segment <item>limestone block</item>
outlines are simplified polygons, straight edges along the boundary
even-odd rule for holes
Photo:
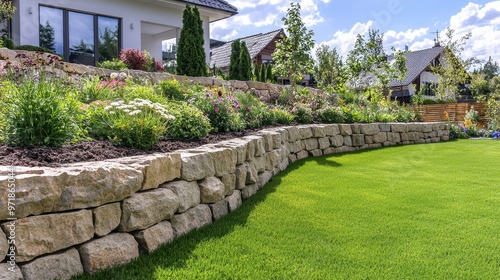
[[[336,135],[332,137],[330,137],[331,146],[334,147],[340,147],[344,145],[344,137],[341,135]]]
[[[0,263],[0,280],[22,280],[24,279],[20,269],[15,263],[12,267],[9,263]]]
[[[257,134],[263,138],[264,149],[266,153],[273,150],[273,142],[272,135],[266,132],[260,132],[262,133]]]
[[[413,123],[409,123],[407,124],[408,128],[408,132],[413,132],[417,131],[417,124]]]
[[[7,243],[7,238],[4,232],[0,230],[0,261],[2,261],[5,257],[8,252],[9,248],[8,241]]]
[[[360,134],[361,132],[361,124],[351,124],[351,129],[353,134]]]
[[[351,125],[347,124],[342,124],[338,125],[340,132],[341,135],[344,136],[348,136],[352,135],[352,130]]]
[[[235,180],[236,178],[235,185],[235,189],[238,190],[239,190],[245,187],[247,179],[247,164],[237,165],[235,172]]]
[[[144,192],[137,193],[126,199],[122,203],[122,215],[120,224],[118,229],[123,232],[129,232],[140,229],[145,229],[164,220],[171,218],[178,209],[179,207],[179,200],[176,194],[172,190],[164,188],[160,188]]]
[[[242,164],[246,161],[247,145],[249,141],[249,140],[242,139],[240,138],[235,138],[237,139],[233,139],[226,141],[222,142],[216,145],[216,147],[228,147],[233,148],[236,154],[236,164]]]
[[[279,149],[278,149],[280,157],[280,159],[281,161],[288,157],[288,156],[290,153],[290,152],[287,146],[285,145],[284,145]]]
[[[14,50],[12,50],[5,48],[0,48],[0,60],[10,61],[14,61],[19,60],[17,57],[18,53]]]
[[[415,141],[419,140],[420,139],[424,139],[425,137],[424,133],[422,132],[416,132],[414,133],[415,137]]]
[[[143,173],[135,169],[121,164],[109,162],[97,162],[90,164],[80,163],[58,168],[29,168],[25,171],[16,169],[16,217],[20,218],[50,212],[60,212],[70,210],[94,207],[113,202],[119,201],[131,195],[141,188]],[[9,219],[6,200],[0,198],[0,220]],[[7,186],[8,176],[0,176],[0,186]],[[0,197],[8,197],[7,188],[0,188]]]
[[[190,209],[183,213],[175,215],[171,220],[172,227],[174,231],[175,236],[179,236],[183,235],[196,228],[200,228],[211,223],[212,221],[212,214],[210,209],[208,205],[204,204],[200,204],[195,207]]]
[[[228,196],[224,199],[226,200],[228,204],[228,208],[229,212],[232,212],[238,209],[242,204],[241,191],[239,190],[235,190],[233,194],[229,196]]]
[[[187,77],[187,78],[190,82],[194,84],[199,84],[208,87],[210,87],[214,85],[214,79],[209,77]]]
[[[291,154],[287,156],[289,157],[288,158],[290,163],[295,163],[293,162],[297,161],[297,155],[295,154]]]
[[[422,132],[427,133],[431,132],[432,130],[432,124],[423,124],[422,127]]]
[[[228,174],[221,177],[221,180],[224,185],[224,195],[226,196],[230,195],[234,192],[236,184],[236,176],[233,172],[233,174]]]
[[[365,143],[365,136],[362,134],[354,134],[350,137],[352,137],[352,146],[359,147],[364,145]]]
[[[398,123],[392,123],[391,126],[391,132],[396,133],[400,133],[409,131],[408,130],[408,126],[406,124]]]
[[[127,263],[139,256],[138,243],[132,235],[127,233],[112,233],[112,234],[90,241],[82,245],[78,248],[83,266],[85,272],[91,274],[96,272],[96,271]]]
[[[248,90],[249,88],[246,82],[237,80],[230,80],[230,85],[234,88],[244,90]]]
[[[288,127],[287,129],[289,136],[288,142],[294,142],[298,140],[301,140],[301,135],[299,130],[298,127],[294,126],[290,127]]]
[[[314,125],[316,126],[311,126],[311,129],[313,137],[318,138],[322,138],[326,137],[326,133],[325,126],[321,125]]]
[[[173,193],[177,195],[179,203],[179,208],[177,209],[177,213],[181,213],[186,211],[186,210],[195,206],[199,204],[201,200],[200,189],[196,181],[189,182],[187,181],[176,181],[161,185],[160,187],[170,189]]]
[[[276,128],[273,130],[281,135],[281,144],[286,144],[284,143],[289,142],[289,133],[287,128]]]
[[[426,142],[426,140],[422,138],[420,138],[416,140],[415,143],[418,144],[425,144]]]
[[[404,145],[404,141],[405,142],[409,141],[408,133],[400,133],[401,141]]]
[[[237,159],[236,150],[231,148],[217,148],[214,146],[208,146],[204,148],[207,152],[211,154],[213,161],[214,161],[215,175],[219,177],[230,173],[234,173],[235,167],[237,163]]]
[[[336,151],[333,153],[343,153],[350,152],[358,150],[358,148],[354,147],[342,146],[344,147],[335,148],[334,150]]]
[[[378,124],[378,125],[381,132],[391,132],[391,124],[387,123],[382,123]]]
[[[144,252],[149,253],[155,250],[160,246],[167,243],[171,242],[175,236],[170,221],[163,221],[149,228],[133,233],[134,236],[139,245],[140,252]]]
[[[273,132],[275,133],[270,133],[272,138],[272,144],[273,149],[279,149],[281,147],[282,141],[282,137],[281,133]]]
[[[370,135],[365,135],[365,143],[368,144],[373,144],[374,142],[374,136]]]
[[[210,209],[212,213],[212,216],[214,220],[217,220],[224,216],[228,214],[229,210],[228,208],[228,204],[227,200],[223,199],[213,204],[209,204]]]
[[[214,86],[219,86],[219,87],[223,86],[227,88],[228,87],[230,86],[230,82],[225,80],[218,79],[214,79]]]
[[[330,139],[327,137],[322,137],[324,138],[319,138],[317,139],[319,144],[319,149],[325,149],[329,147],[330,147]]]
[[[112,231],[119,225],[121,218],[121,210],[120,203],[116,202],[118,203],[109,204],[102,206],[96,208],[92,210],[92,213],[94,222],[94,226],[95,234],[100,237],[108,234]]]
[[[241,191],[242,199],[244,200],[248,199],[252,196],[257,193],[258,189],[259,189],[258,184],[252,184],[248,185],[244,188]]]
[[[242,138],[245,139],[251,140],[254,146],[254,155],[255,157],[259,157],[263,155],[265,151],[264,146],[264,141],[263,137],[256,135],[249,135],[251,136],[246,136]],[[247,160],[251,160],[248,153],[251,153],[251,150],[248,150],[247,155]]]
[[[83,266],[80,260],[79,252],[74,248],[62,252],[41,257],[34,260],[21,266],[21,270],[25,280],[54,279],[69,279],[73,276],[78,275],[83,273]]]
[[[255,157],[254,160],[251,161],[250,164],[251,165],[255,168],[257,172],[262,172],[266,170],[266,158],[263,156],[259,156],[261,157]]]
[[[201,199],[201,203],[215,203],[223,199],[225,191],[225,187],[221,180],[216,177],[207,177],[198,184],[200,189]]]
[[[373,139],[374,143],[382,143],[386,141],[387,141],[387,132],[381,132],[377,134],[375,134]]]
[[[258,175],[259,179],[257,184],[258,184],[259,189],[263,187],[266,183],[270,181],[273,176],[273,174],[272,170],[270,171],[265,171],[261,173]]]
[[[80,210],[82,211],[43,215],[37,216],[32,216],[15,221],[15,226],[17,251],[16,262],[23,262],[31,260],[41,255],[58,251],[89,240],[94,236],[94,228],[92,220],[92,212],[89,210]],[[4,232],[9,232],[13,224],[9,221],[1,225]]]
[[[388,134],[387,132],[387,141],[395,143],[397,143],[401,142],[401,138],[400,133],[389,132]]]
[[[386,147],[398,145],[396,144],[398,143],[387,141],[381,144],[385,147]]]
[[[246,157],[246,161],[252,161],[255,157],[255,142],[251,139],[245,138],[246,141],[248,141],[247,146]]]
[[[266,153],[265,158],[266,162],[265,166],[265,170],[270,171],[274,169],[275,167],[279,165],[280,161],[280,154],[278,150],[274,151]]]
[[[309,151],[313,150],[318,149],[319,146],[317,138],[312,138],[308,139],[302,140],[305,146],[305,150]]]
[[[146,190],[156,188],[161,184],[175,179],[180,177],[181,173],[181,156],[177,153],[168,153],[166,154],[162,154],[144,155],[126,158],[123,158],[112,160],[141,171],[143,173],[144,179],[142,183],[141,190]]]
[[[309,156],[314,157],[320,156],[323,155],[323,151],[321,149],[317,149],[315,150],[309,151]]]
[[[313,137],[313,134],[310,126],[309,125],[305,125],[303,126],[298,126],[300,138],[300,140],[308,139]]]
[[[253,184],[258,182],[258,173],[256,169],[253,165],[249,164],[248,163],[246,170],[247,168],[246,179],[246,184]]]
[[[215,171],[214,162],[211,154],[204,152],[206,151],[187,150],[185,151],[180,151],[182,164],[181,165],[181,179],[188,181],[193,181],[200,180],[206,177],[213,176],[215,175]]]
[[[278,168],[279,168],[280,172],[281,171],[287,170],[286,169],[288,166],[290,162],[289,163],[289,158],[284,158],[286,159],[283,159]]]
[[[344,146],[346,146],[351,147],[352,145],[352,140],[351,136],[344,136]]]
[[[335,148],[331,147],[324,149],[323,152],[324,155],[331,155],[335,153],[336,152]]]
[[[364,124],[362,125],[361,126],[361,134],[364,134],[365,136],[370,135],[375,135],[379,133],[380,131],[379,125],[377,124]]]
[[[250,88],[252,88],[258,90],[268,90],[269,87],[268,87],[266,83],[259,82],[253,81],[246,81],[247,86]]]
[[[291,152],[295,153],[300,152],[300,151],[305,149],[305,144],[302,140],[298,140],[292,143],[291,144],[290,148],[289,148]]]
[[[303,159],[308,157],[309,155],[307,151],[303,150],[304,151],[301,151],[296,154],[297,158],[297,160]]]
[[[338,125],[336,124],[327,124],[329,125],[325,125],[325,132],[326,136],[333,136],[338,135],[340,134],[340,130]]]

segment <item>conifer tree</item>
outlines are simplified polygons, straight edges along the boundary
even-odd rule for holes
[[[203,22],[200,16],[198,7],[187,4],[183,12],[183,25],[178,43],[177,54],[177,66],[176,71],[178,75],[197,76],[207,76],[206,57],[204,47]]]
[[[255,63],[253,67],[254,71],[254,75],[255,81],[261,81],[261,78],[260,71],[258,66],[259,65]]]
[[[245,42],[242,42],[241,45],[240,62],[239,66],[240,72],[240,80],[247,81],[251,80],[252,74],[252,64],[249,52]]]
[[[267,68],[266,78],[267,80],[265,81],[274,82],[274,77],[272,73],[272,64],[268,64],[266,68]]]
[[[263,62],[261,65],[260,81],[262,82],[266,82],[266,66]]]
[[[232,41],[231,48],[231,52],[229,70],[229,79],[232,80],[240,80],[240,74],[239,69],[241,49],[241,43],[239,39]]]

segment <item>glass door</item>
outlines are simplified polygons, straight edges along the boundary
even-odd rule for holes
[[[90,65],[95,65],[95,50],[94,45],[95,39],[94,16],[92,15],[69,11],[68,16],[69,49],[69,62]]]

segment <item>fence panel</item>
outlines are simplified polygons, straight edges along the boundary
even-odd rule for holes
[[[477,111],[481,119],[480,121],[480,125],[484,126],[487,124],[486,111],[486,103],[482,102],[475,102],[471,103],[465,103],[443,104],[435,104],[415,106],[424,122],[453,121],[463,121],[465,116],[468,111],[472,108]],[[449,119],[448,120],[446,114],[448,114]]]

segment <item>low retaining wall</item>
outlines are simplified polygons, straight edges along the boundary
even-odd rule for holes
[[[202,227],[239,208],[244,200],[252,196],[276,174],[286,169],[290,163],[303,158],[393,145],[436,142],[449,140],[449,126],[443,123],[373,124],[307,125],[263,130],[253,135],[171,153],[130,157],[97,162],[72,164],[58,168],[0,167],[0,261],[0,279],[65,279],[84,272],[90,273],[131,261],[141,253],[146,253],[196,228]]]

